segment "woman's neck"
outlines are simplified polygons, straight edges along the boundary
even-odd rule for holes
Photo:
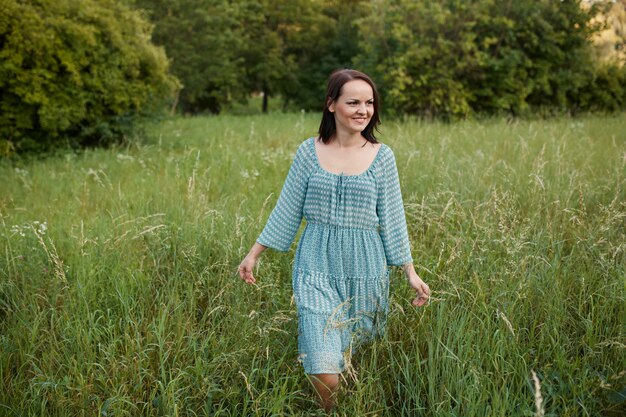
[[[367,140],[362,136],[360,132],[353,133],[351,132],[342,132],[337,130],[333,136],[333,140],[339,148],[350,148],[360,146]]]

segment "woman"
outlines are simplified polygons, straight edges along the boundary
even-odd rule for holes
[[[430,288],[420,279],[413,266],[394,155],[390,148],[378,142],[373,133],[380,121],[378,111],[378,94],[374,84],[367,75],[357,71],[345,69],[334,72],[329,78],[325,105],[318,137],[306,140],[299,147],[276,205],[263,231],[239,267],[240,278],[250,285],[256,282],[252,272],[260,254],[268,247],[283,251],[289,249],[302,220],[306,218],[306,227],[299,242],[293,267],[293,288],[298,311],[299,355],[306,373],[310,376],[323,408],[330,410],[333,406],[340,373],[344,370],[344,353],[356,344],[381,333],[384,328],[388,298],[388,266],[401,266],[416,294],[413,305],[421,306],[429,299]]]

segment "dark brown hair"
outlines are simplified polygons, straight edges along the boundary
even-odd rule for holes
[[[372,143],[378,143],[374,133],[380,121],[379,114],[379,96],[375,85],[369,76],[361,72],[350,69],[341,69],[333,72],[328,79],[327,90],[325,98],[323,114],[318,133],[321,140],[325,144],[329,142],[336,132],[336,127],[334,114],[329,109],[329,105],[340,97],[342,91],[343,85],[352,80],[362,80],[368,83],[372,87],[374,102],[374,112],[370,121],[361,134],[366,140]]]

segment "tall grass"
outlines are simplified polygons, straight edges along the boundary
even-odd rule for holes
[[[247,287],[237,278],[236,267],[258,234],[274,204],[298,143],[316,132],[317,115],[285,114],[271,116],[176,118],[150,126],[143,144],[107,150],[93,150],[43,160],[0,162],[0,415],[15,416],[194,416],[321,415],[297,359],[297,320],[291,296],[290,269],[292,256],[271,252],[264,254],[257,272],[259,287]],[[386,337],[358,350],[342,383],[337,416],[619,416],[626,411],[626,120],[621,116],[542,121],[435,123],[408,120],[383,124],[381,139],[396,151],[416,267],[433,291],[433,300],[421,310],[410,307],[411,291],[397,271],[391,277],[391,306]]]

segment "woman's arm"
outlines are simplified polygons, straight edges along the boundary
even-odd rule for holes
[[[239,275],[241,279],[247,283],[252,285],[256,283],[256,281],[253,275],[253,270],[257,262],[260,255],[267,247],[256,242],[255,243],[241,263],[238,268]]]
[[[306,141],[299,146],[286,178],[279,197],[274,208],[271,213],[263,230],[255,241],[262,245],[283,252],[287,252],[290,248],[302,221],[304,204],[307,190],[309,173]]]
[[[240,264],[238,270],[241,279],[252,286],[256,281],[253,275],[253,270],[261,253],[269,247],[284,252],[288,251],[294,239],[303,218],[303,209],[308,179],[308,165],[306,155],[306,141],[299,146],[291,166],[276,205],[272,211],[264,228],[249,252]]]
[[[382,172],[379,178],[378,191],[377,212],[379,219],[381,237],[388,265],[395,266],[401,266],[408,280],[409,284],[416,292],[416,297],[411,303],[415,306],[421,306],[426,303],[430,295],[430,290],[427,284],[419,277],[414,268],[410,249],[408,233],[397,168],[393,152],[389,152],[383,160]]]
[[[387,264],[391,266],[402,266],[413,262],[410,246],[406,220],[395,157],[391,149],[387,148],[378,150],[385,153],[380,159],[380,167],[377,179],[377,196],[376,211],[379,223],[379,231],[385,253]]]

